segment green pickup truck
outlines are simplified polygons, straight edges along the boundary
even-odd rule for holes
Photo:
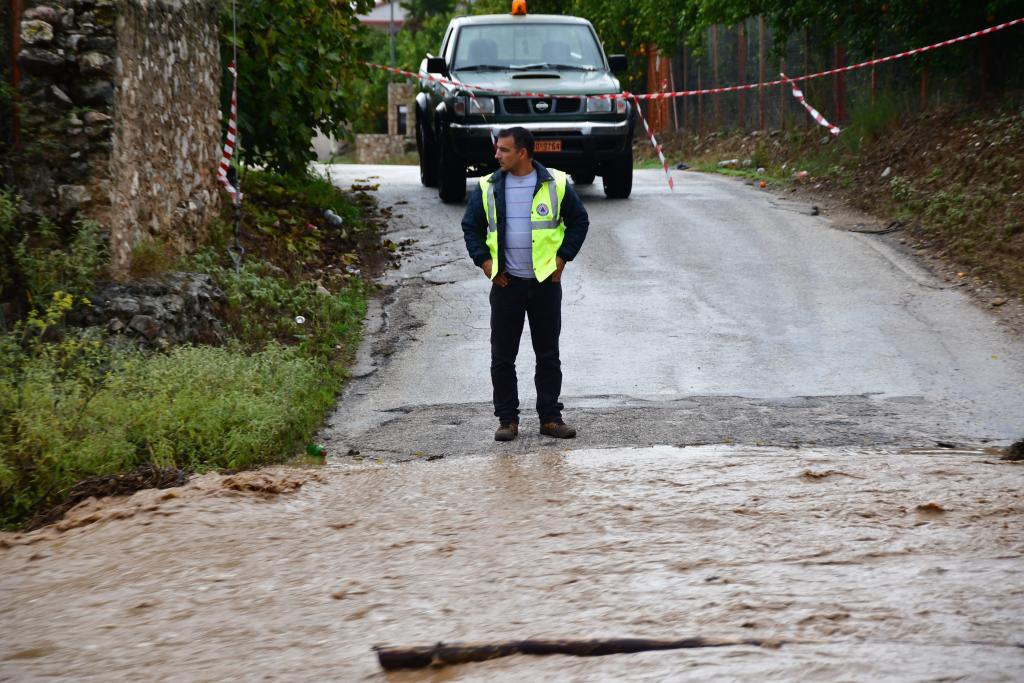
[[[611,74],[626,69],[625,55],[606,56],[592,26],[587,20],[570,16],[508,14],[454,18],[446,30],[438,57],[428,54],[419,67],[420,89],[416,99],[416,135],[422,184],[436,188],[443,202],[460,202],[465,198],[467,176],[478,176],[496,169],[492,135],[502,128],[517,125],[530,129],[536,140],[535,158],[545,165],[570,173],[576,185],[591,184],[599,174],[603,179],[604,191],[609,198],[627,198],[632,188],[632,142],[635,120],[632,103],[624,99],[596,97],[622,92],[618,79]],[[434,81],[429,76],[440,77],[461,85]],[[508,92],[532,92],[528,97]]]

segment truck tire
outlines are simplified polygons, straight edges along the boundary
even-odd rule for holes
[[[437,182],[438,194],[441,200],[446,203],[457,203],[464,200],[466,193],[466,168],[454,158],[449,146],[442,141],[438,146]]]
[[[429,145],[421,122],[416,124],[416,138],[419,161],[420,178],[423,186],[428,187],[436,187],[437,183],[437,161],[433,152],[432,146]]]
[[[587,171],[585,172],[571,173],[574,184],[583,186],[584,185],[589,185],[593,183],[597,174],[592,171]]]
[[[633,160],[632,147],[628,152],[619,158],[606,164],[603,175],[604,193],[608,198],[617,199],[628,198],[631,194],[633,174]]]

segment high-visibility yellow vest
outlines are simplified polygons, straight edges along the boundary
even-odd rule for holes
[[[533,268],[538,281],[543,281],[557,270],[556,256],[564,238],[564,226],[560,213],[560,207],[565,194],[567,179],[566,173],[553,169],[547,169],[555,181],[544,181],[533,197],[531,215]],[[491,280],[498,275],[498,241],[494,189],[490,174],[479,178],[484,208],[488,223],[486,241],[492,261]]]

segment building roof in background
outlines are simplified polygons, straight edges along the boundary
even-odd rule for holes
[[[401,7],[399,0],[378,0],[376,6],[367,14],[357,16],[358,20],[364,24],[384,29],[386,30],[390,21],[391,11],[390,6],[394,4],[394,21],[396,29],[400,28],[403,24],[405,19],[406,13],[405,9]]]

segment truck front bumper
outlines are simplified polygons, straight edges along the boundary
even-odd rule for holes
[[[452,154],[469,169],[481,173],[498,167],[494,158],[493,137],[503,128],[519,126],[530,130],[537,142],[558,140],[561,144],[561,152],[535,152],[535,158],[541,163],[570,173],[579,172],[599,172],[600,163],[620,158],[627,152],[632,142],[633,127],[629,119],[621,121],[609,122],[513,122],[501,124],[475,124],[449,123],[450,140],[453,144]]]

